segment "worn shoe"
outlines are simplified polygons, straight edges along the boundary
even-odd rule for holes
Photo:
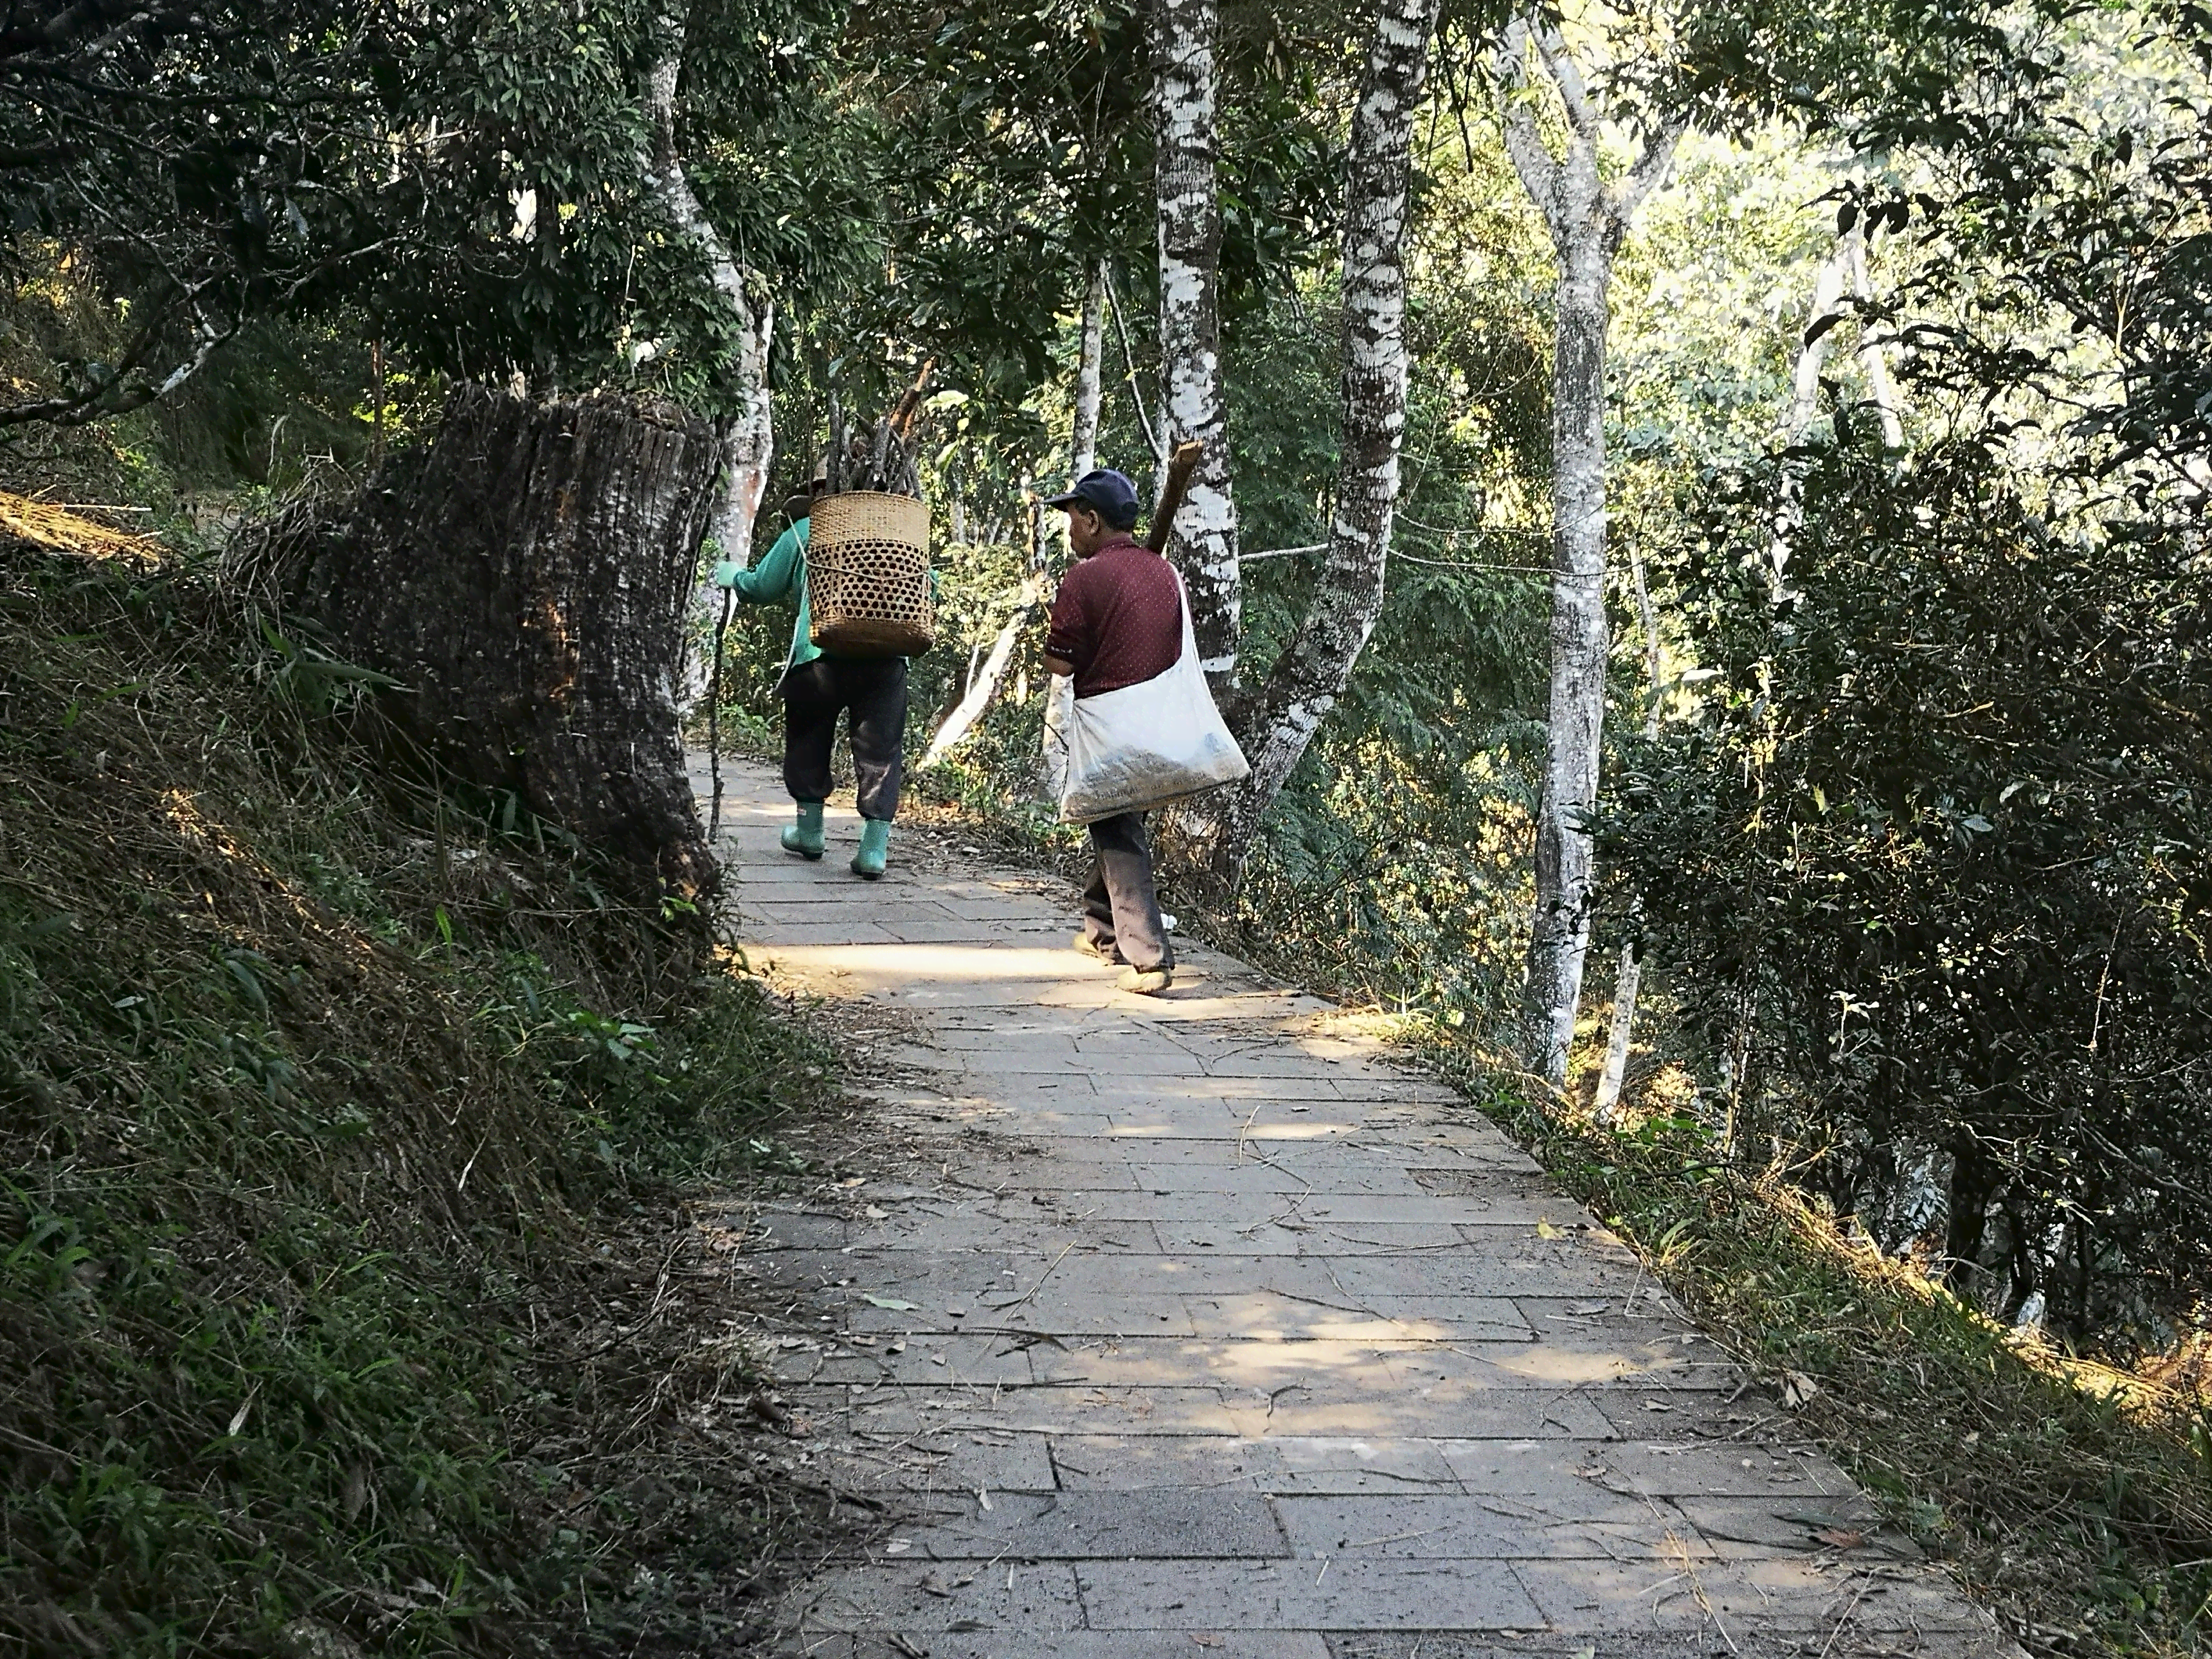
[[[888,821],[865,819],[860,847],[849,866],[854,873],[867,880],[879,879],[885,872],[890,824]]]
[[[824,803],[817,801],[798,801],[796,805],[796,822],[781,831],[781,844],[787,852],[800,855],[811,860],[818,860],[823,856],[825,847],[823,827]]]
[[[1086,932],[1079,932],[1073,937],[1073,948],[1078,952],[1102,962],[1113,963],[1120,960],[1116,951],[1111,945],[1103,946],[1092,939]]]
[[[1173,971],[1170,968],[1160,967],[1146,969],[1131,967],[1125,969],[1118,981],[1119,989],[1139,995],[1153,995],[1168,989],[1173,983]]]

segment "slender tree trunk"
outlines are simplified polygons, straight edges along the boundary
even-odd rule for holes
[[[1097,435],[1102,403],[1102,378],[1106,270],[1103,258],[1093,264],[1086,286],[1081,317],[1079,363],[1073,398],[1071,472],[1077,478],[1095,468]]]
[[[1594,1098],[1594,1115],[1601,1125],[1612,1123],[1623,1086],[1640,988],[1642,958],[1638,942],[1633,939],[1623,944],[1616,977],[1613,1017],[1606,1055]],[[1640,552],[1631,546],[1632,571],[1644,643],[1649,698],[1643,731],[1647,739],[1657,737],[1663,673],[1656,615]],[[1632,907],[1632,927],[1641,920],[1641,899]]]
[[[1838,309],[1850,267],[1850,239],[1840,240],[1818,273],[1792,379],[1792,397],[1777,434],[1785,449],[1800,446],[1818,416],[1820,374],[1839,314]],[[1778,605],[1792,597],[1786,574],[1801,518],[1803,485],[1810,469],[1809,459],[1790,455],[1784,459],[1779,471],[1778,499],[1768,554],[1768,578],[1772,602]]]
[[[454,775],[487,789],[512,789],[536,812],[616,859],[641,891],[711,892],[717,882],[687,777],[672,689],[684,645],[682,623],[720,455],[712,429],[671,405],[602,397],[541,405],[465,383],[450,395],[435,442],[397,454],[343,515],[313,530],[296,603],[345,655],[402,683],[389,705]]]
[[[1862,319],[1857,357],[1881,424],[1886,447],[1893,451],[1903,450],[1905,442],[1896,391],[1887,368],[1885,352],[1879,342],[1869,337]],[[1855,297],[1863,306],[1872,303],[1873,296],[1863,229],[1856,228],[1845,239],[1844,252]]]
[[[680,236],[692,245],[706,264],[711,286],[737,326],[737,347],[724,368],[721,475],[708,532],[725,556],[746,564],[775,449],[767,363],[774,330],[774,305],[761,293],[758,276],[740,268],[720,233],[708,218],[690,183],[678,140],[676,100],[690,17],[684,4],[671,3],[659,17],[659,51],[647,76],[646,112],[649,125],[648,149],[643,160],[646,180]],[[711,582],[701,580],[694,592],[690,610],[694,636],[702,637],[720,596]],[[704,693],[710,665],[695,651],[687,659],[681,699],[688,707]]]
[[[1607,185],[1598,168],[1605,119],[1555,24],[1518,20],[1508,30],[1499,66],[1509,93],[1503,109],[1505,144],[1516,172],[1548,224],[1558,267],[1553,385],[1553,547],[1547,748],[1534,849],[1534,902],[1522,1017],[1527,1066],[1555,1088],[1564,1085],[1587,957],[1595,890],[1595,859],[1588,818],[1597,805],[1608,644],[1604,605],[1607,500],[1605,387],[1610,279],[1614,258],[1642,200],[1668,168],[1680,125],[1655,131],[1627,175]],[[1564,106],[1568,142],[1559,157],[1547,147],[1526,90],[1533,82],[1532,51]]]
[[[1105,297],[1114,319],[1125,366],[1125,380],[1130,393],[1133,412],[1147,448],[1154,454],[1157,478],[1164,483],[1168,452],[1160,441],[1148,410],[1128,330],[1126,309],[1115,289],[1109,265],[1102,260],[1100,270],[1105,273]]]
[[[1531,1066],[1555,1085],[1564,1085],[1588,946],[1595,890],[1594,850],[1586,822],[1597,800],[1609,642],[1604,606],[1606,511],[1604,368],[1610,258],[1594,234],[1575,237],[1561,248],[1553,382],[1553,536],[1548,738],[1534,854],[1536,901],[1523,1007]]]
[[[1820,380],[1833,324],[1815,337],[1812,331],[1836,313],[1847,274],[1848,258],[1845,246],[1840,242],[1824,263],[1815,282],[1807,326],[1793,371],[1791,398],[1782,430],[1786,441],[1795,445],[1810,428],[1819,413]]]
[[[1273,803],[1343,690],[1382,611],[1406,416],[1408,364],[1403,251],[1414,119],[1424,87],[1436,17],[1435,0],[1382,0],[1353,121],[1347,163],[1342,260],[1341,457],[1330,537],[1313,597],[1294,638],[1273,666],[1249,725],[1251,775],[1243,783],[1202,798],[1176,815],[1170,833],[1180,858],[1231,885],[1240,877],[1263,812]]]
[[[1109,266],[1103,256],[1093,267],[1085,295],[1071,441],[1071,478],[1079,478],[1095,467],[1097,435],[1103,399],[1103,313],[1109,300]],[[1065,781],[1068,725],[1073,717],[1073,684],[1065,677],[1051,676],[1047,683],[1036,780],[1039,797],[1056,801]],[[1012,632],[1027,622],[1032,605],[1042,602],[1047,592],[1048,567],[1041,510],[1033,502],[1030,572],[1034,599],[1011,621],[1002,638],[1010,653]],[[1115,317],[1139,418],[1150,443],[1151,432],[1137,389],[1134,362],[1130,353],[1127,330],[1117,305]]]
[[[768,378],[768,362],[774,327],[773,307],[763,302],[739,343],[738,379],[743,401],[739,412],[721,422],[724,463],[710,533],[724,556],[749,565],[756,528],[775,453],[772,411]]]
[[[1231,489],[1225,403],[1220,361],[1218,291],[1220,223],[1217,191],[1216,68],[1218,0],[1157,0],[1151,14],[1149,43],[1154,78],[1160,337],[1167,429],[1159,434],[1163,456],[1176,441],[1198,441],[1205,447],[1169,549],[1185,577],[1202,665],[1218,694],[1236,686],[1242,623],[1237,517]]]
[[[1002,683],[1022,632],[1037,609],[1038,588],[1033,577],[1021,588],[1016,610],[1000,630],[988,655],[970,676],[963,694],[939,727],[919,764],[923,769],[936,764],[969,734],[989,706]]]

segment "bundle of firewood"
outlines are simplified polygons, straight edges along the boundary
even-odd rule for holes
[[[934,362],[925,363],[913,385],[902,394],[896,406],[871,426],[848,429],[839,403],[833,398],[830,405],[827,494],[870,491],[919,497],[921,494],[919,423],[921,402]]]

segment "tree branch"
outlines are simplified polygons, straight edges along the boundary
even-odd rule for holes
[[[1560,197],[1560,166],[1544,143],[1532,101],[1533,82],[1528,69],[1529,27],[1525,19],[1516,19],[1507,28],[1492,64],[1498,88],[1500,120],[1505,147],[1516,172],[1555,239],[1562,234],[1566,217]]]
[[[1165,449],[1155,434],[1139,380],[1124,310],[1113,280],[1110,265],[1102,261],[1106,280],[1106,297],[1114,318],[1125,362],[1126,378],[1131,394],[1136,418],[1148,449],[1154,454],[1156,465],[1164,465]]]
[[[1532,32],[1534,41],[1546,70],[1559,89],[1571,129],[1579,138],[1594,143],[1599,138],[1601,121],[1591,101],[1579,67],[1556,23],[1547,21]]]
[[[170,394],[203,368],[217,349],[235,335],[243,319],[234,315],[219,328],[198,307],[196,290],[185,296],[198,317],[194,352],[158,382],[144,381],[124,390],[125,381],[149,353],[160,325],[174,309],[175,301],[167,303],[142,333],[115,370],[78,392],[26,404],[0,408],[0,428],[40,421],[64,428],[130,413]]]
[[[1629,172],[1613,184],[1607,193],[1607,234],[1611,247],[1617,250],[1632,226],[1636,214],[1649,194],[1663,180],[1670,167],[1677,145],[1686,126],[1686,118],[1670,114],[1646,136],[1644,149]]]
[[[190,9],[189,4],[161,9],[141,5],[138,0],[81,0],[44,22],[0,30],[0,60],[67,49],[95,29],[106,29],[130,23],[161,21]]]

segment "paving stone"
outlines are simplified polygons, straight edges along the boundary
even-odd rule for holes
[[[1516,1632],[1504,1638],[1475,1632],[1334,1632],[1327,1638],[1332,1659],[1843,1659],[1807,1650],[1795,1633],[1767,1643],[1751,1637],[1735,1638],[1733,1648],[1717,1633],[1639,1632],[1630,1637],[1615,1634],[1536,1635]]]
[[[1265,1292],[1183,1299],[1185,1326],[1193,1334],[1260,1340],[1315,1340],[1358,1341],[1507,1340],[1530,1338],[1534,1332],[1514,1302],[1503,1298],[1425,1298],[1416,1307],[1411,1299],[1399,1299],[1386,1309],[1371,1308],[1341,1297],[1332,1289],[1327,1295],[1308,1297]]]
[[[1186,1192],[1218,1194],[1217,1215],[1231,1200],[1243,1199],[1259,1202],[1270,1194],[1319,1198],[1350,1196],[1419,1198],[1419,1190],[1395,1163],[1385,1160],[1352,1162],[1292,1160],[1260,1151],[1237,1160],[1164,1159],[1129,1154],[1138,1184],[1156,1193]]]
[[[781,1249],[835,1249],[842,1246],[849,1237],[849,1218],[835,1215],[782,1212],[769,1212],[757,1218],[758,1232],[748,1239],[745,1247],[748,1255]]]
[[[1454,1227],[1445,1222],[1310,1224],[1293,1221],[1256,1226],[1218,1221],[1163,1221],[1152,1224],[1166,1250],[1179,1254],[1212,1250],[1225,1255],[1304,1255],[1333,1258],[1361,1254],[1449,1251],[1465,1243]]]
[[[837,1632],[899,1632],[936,1635],[957,1623],[1054,1634],[1082,1627],[1084,1611],[1073,1570],[1066,1563],[1004,1564],[985,1571],[980,1563],[937,1563],[898,1556],[825,1573],[802,1590],[788,1616],[800,1638]]]
[[[1258,1494],[1268,1490],[1267,1479],[1279,1464],[1274,1449],[1265,1443],[1233,1435],[1121,1435],[1072,1431],[1050,1437],[1050,1455],[1060,1488],[1068,1492],[1168,1487],[1226,1492],[1235,1488]]]
[[[872,1226],[860,1237],[871,1243],[904,1251],[948,1251],[1002,1248],[1047,1261],[1073,1243],[1094,1253],[1163,1253],[1163,1244],[1152,1223],[1141,1221],[1083,1224],[1079,1230],[1061,1218],[1058,1209],[1041,1206],[1030,1208],[1030,1214],[1014,1217],[966,1212],[902,1214]]]
[[[1367,1340],[1225,1340],[1220,1339],[1136,1338],[1117,1344],[1082,1343],[1065,1348],[1033,1350],[1036,1376],[1040,1382],[1157,1384],[1170,1378],[1203,1377],[1225,1388],[1263,1393],[1297,1387],[1308,1401],[1363,1399],[1379,1394],[1423,1390],[1540,1392],[1549,1396],[1573,1385],[1611,1382],[1638,1363],[1632,1356],[1562,1352],[1520,1343],[1446,1343],[1379,1335]]]
[[[951,1425],[1052,1434],[1089,1429],[1107,1432],[1214,1435],[1236,1433],[1236,1424],[1216,1389],[1188,1387],[1109,1388],[1032,1386],[1022,1388],[887,1385],[864,1392],[854,1391],[849,1407],[854,1425],[874,1432],[918,1432]]]
[[[1333,1079],[1324,1076],[1284,1079],[1194,1078],[1181,1081],[1164,1078],[1139,1085],[1107,1071],[1094,1079],[1100,1097],[1112,1107],[1139,1107],[1149,1103],[1182,1100],[1240,1107],[1248,1115],[1255,1104],[1278,1104],[1299,1101],[1335,1103],[1349,1098]]]
[[[968,1503],[979,1488],[993,1492],[1053,1492],[1057,1485],[1047,1439],[1043,1435],[998,1433],[973,1428],[952,1427],[915,1436],[866,1436],[848,1432],[834,1441],[836,1483],[846,1491],[921,1495],[951,1493]]]
[[[937,1559],[1062,1559],[1182,1560],[1281,1558],[1290,1553],[1269,1502],[1254,1493],[1176,1486],[996,1495],[988,1510],[972,1500],[965,1514],[912,1531],[915,1547]]]
[[[971,1335],[963,1332],[939,1338],[917,1336],[897,1344],[902,1352],[890,1353],[888,1342],[879,1340],[866,1347],[841,1342],[834,1353],[801,1354],[779,1349],[771,1354],[775,1372],[780,1380],[870,1387],[887,1383],[933,1388],[947,1385],[1027,1385],[1036,1381],[1027,1350],[1010,1345],[996,1334]]]
[[[1223,1409],[1237,1431],[1255,1435],[1401,1437],[1437,1431],[1476,1437],[1590,1437],[1606,1421],[1579,1390],[1553,1395],[1534,1389],[1510,1394],[1424,1389],[1371,1394],[1362,1398],[1312,1399],[1304,1391],[1289,1391],[1268,1400],[1224,1395]]]
[[[1193,1079],[1205,1075],[1202,1067],[1188,1057],[1171,1049],[1164,1052],[1156,1048],[1130,1048],[1108,1060],[1084,1060],[1061,1044],[1039,1043],[1034,1046],[1006,1046],[962,1052],[963,1062],[973,1074],[986,1079],[1066,1073],[1085,1065],[1097,1068],[1125,1084],[1139,1078]]]
[[[1496,1630],[1544,1627],[1543,1615],[1506,1562],[1490,1560],[1414,1562],[1328,1559],[1271,1563],[1081,1562],[1074,1568],[1090,1623],[1093,1628],[1206,1630],[1219,1626],[1244,1629],[1304,1631],[1373,1629]]]
[[[1908,1537],[1884,1525],[1880,1513],[1869,1501],[1853,1492],[1820,1500],[1763,1495],[1755,1498],[1695,1495],[1676,1500],[1677,1506],[1719,1555],[1738,1557],[1753,1553],[1837,1553],[1855,1561],[1917,1560],[1923,1553]]]
[[[1478,1260],[1471,1254],[1415,1257],[1370,1255],[1344,1258],[1334,1265],[1336,1281],[1342,1290],[1364,1302],[1428,1297],[1516,1297],[1530,1295],[1601,1297],[1617,1280],[1620,1263],[1595,1251],[1539,1251],[1525,1247],[1513,1252]]]
[[[1589,1479],[1613,1489],[1648,1493],[1656,1498],[1751,1497],[1791,1506],[1825,1509],[1830,1498],[1858,1499],[1856,1489],[1826,1459],[1802,1448],[1746,1442],[1625,1442],[1599,1445],[1576,1455]],[[1469,1485],[1504,1480],[1507,1464],[1524,1461],[1496,1449],[1496,1443],[1450,1443],[1442,1450]]]
[[[1987,1614],[1970,1607],[1941,1576],[1906,1565],[1871,1569],[1814,1558],[1774,1558],[1746,1561],[1701,1560],[1695,1557],[1647,1563],[1522,1561],[1513,1564],[1521,1582],[1558,1629],[1754,1628],[1766,1632],[1803,1631],[1821,1635],[1900,1632],[1983,1633],[1991,1629]]]
[[[928,1647],[929,1659],[1331,1659],[1324,1638],[1319,1634],[1272,1632],[1259,1635],[1232,1631],[1195,1632],[1079,1631],[1045,1635],[992,1631],[963,1632],[932,1637]],[[849,1650],[822,1647],[809,1656],[810,1659],[912,1659],[888,1638],[855,1635]]]
[[[1682,1514],[1653,1502],[1615,1498],[1595,1513],[1582,1503],[1579,1513],[1564,1513],[1534,1498],[1392,1493],[1351,1495],[1278,1495],[1273,1502],[1285,1539],[1297,1556],[1407,1559],[1658,1559],[1661,1538],[1671,1529],[1705,1553]]]

